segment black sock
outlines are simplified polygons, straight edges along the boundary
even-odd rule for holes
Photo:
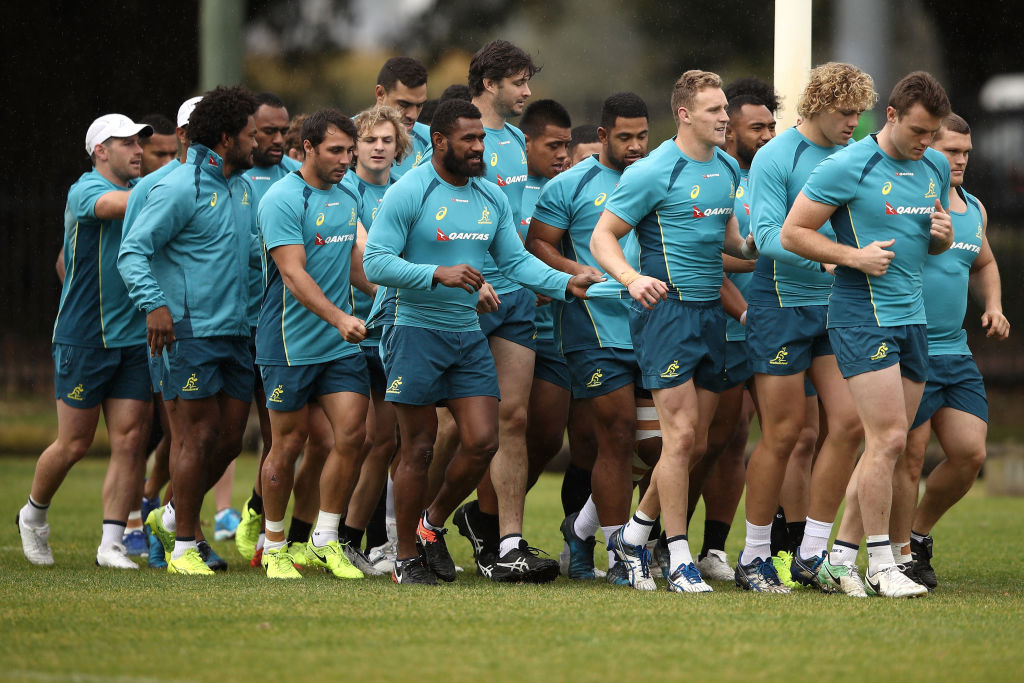
[[[362,549],[362,542],[364,533],[364,529],[358,529],[345,525],[344,528],[345,534],[350,544],[357,549]]]
[[[293,515],[287,537],[287,543],[305,543],[309,541],[310,536],[312,529],[312,523],[303,521]]]
[[[567,516],[580,510],[586,503],[591,494],[591,475],[590,471],[577,467],[570,463],[564,474],[561,489],[561,499],[564,515]]]
[[[499,521],[498,515],[493,515],[483,512],[480,508],[478,499],[469,503],[468,512],[480,529],[481,538],[483,541],[483,550],[497,554],[500,542]]]
[[[263,515],[263,498],[253,489],[251,496],[248,502],[248,506],[251,511],[258,515]]]
[[[339,520],[338,532],[339,534],[339,541],[344,544],[348,539],[347,535],[347,531],[348,527],[345,524],[345,517],[343,515]]]
[[[724,546],[730,529],[730,524],[715,520],[705,520],[704,527],[704,537],[702,549],[699,556],[703,557],[706,556],[710,550],[724,550]]]
[[[386,497],[387,493],[385,487],[381,494],[376,507],[368,523],[365,535],[366,541],[366,548],[371,549],[388,543],[385,518],[386,514]]]
[[[790,546],[789,552],[795,555],[799,546],[801,545],[804,533],[806,521],[801,521],[799,522],[788,522],[786,526],[788,531]]]
[[[652,524],[652,528],[650,533],[649,538],[654,539],[660,538],[662,535],[662,530],[660,520],[660,515],[655,518]]]
[[[780,505],[772,522],[771,535],[771,554],[774,556],[783,551],[788,551],[790,546],[789,537],[784,511]]]

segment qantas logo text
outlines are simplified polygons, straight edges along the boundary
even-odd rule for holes
[[[733,207],[720,207],[701,209],[696,206],[693,206],[693,218],[700,218],[718,215],[733,215]]]
[[[491,235],[487,233],[459,232],[444,233],[438,227],[436,235],[436,241],[474,240],[485,241],[490,239]]]
[[[349,242],[353,241],[355,236],[350,234],[344,235],[331,235],[323,238],[320,233],[316,233],[315,241],[315,245],[324,245],[328,244]]]
[[[527,175],[523,174],[523,175],[503,177],[499,175],[496,175],[496,182],[498,186],[505,186],[507,185],[526,181]]]
[[[894,206],[886,200],[885,205],[885,215],[929,215],[935,211],[933,206]]]

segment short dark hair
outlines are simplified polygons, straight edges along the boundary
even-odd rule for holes
[[[303,121],[301,131],[301,139],[304,141],[308,140],[314,148],[321,144],[325,139],[329,126],[333,125],[346,134],[355,142],[358,138],[357,128],[350,118],[336,109],[326,108],[314,112]]]
[[[483,118],[478,108],[470,102],[459,99],[451,99],[440,103],[435,111],[430,130],[431,134],[440,133],[446,137],[454,130],[458,118],[479,119]]]
[[[377,84],[383,86],[386,91],[391,91],[399,81],[408,88],[415,88],[427,83],[427,71],[423,64],[417,60],[409,57],[402,56],[389,58],[378,73]]]
[[[438,100],[443,101],[450,99],[461,99],[469,102],[472,98],[472,95],[468,86],[463,84],[453,84],[444,89]]]
[[[253,115],[257,108],[256,100],[252,93],[243,86],[218,86],[212,90],[206,92],[191,114],[188,123],[189,138],[193,142],[198,143],[212,149],[219,143],[223,134],[234,137],[247,125],[249,117]]]
[[[610,96],[603,102],[599,126],[608,129],[613,128],[617,118],[649,118],[648,110],[645,101],[633,92],[620,92]]]
[[[774,116],[780,105],[780,98],[772,85],[760,79],[753,77],[747,77],[731,82],[723,88],[730,110],[739,111],[744,104],[764,105]]]
[[[951,107],[946,92],[940,83],[930,74],[924,71],[915,71],[903,77],[894,87],[889,97],[888,106],[894,108],[898,117],[902,117],[916,104],[921,104],[931,116],[944,118],[951,113]]]
[[[439,99],[428,99],[421,107],[417,122],[422,123],[429,126],[435,112],[440,101]]]
[[[175,125],[170,119],[163,115],[158,113],[153,113],[143,117],[137,122],[149,125],[152,130],[149,134],[144,135],[140,135],[140,141],[147,140],[152,134],[165,135],[173,135],[177,132]]]
[[[270,92],[262,92],[254,95],[258,109],[259,106],[266,105],[272,108],[285,108],[286,106],[284,102],[275,94]]]
[[[533,62],[530,55],[520,48],[507,41],[501,40],[496,40],[488,43],[478,50],[471,60],[468,73],[468,86],[473,97],[478,96],[484,91],[484,79],[499,80],[525,71],[530,78],[542,69]]]
[[[952,112],[942,120],[940,132],[936,137],[937,139],[943,130],[964,135],[971,135],[971,129],[967,121],[958,114]]]
[[[576,148],[581,144],[588,144],[601,142],[597,132],[597,125],[591,124],[585,124],[573,128],[571,132],[571,138],[567,150],[571,157]]]
[[[520,129],[527,135],[533,137],[543,134],[546,126],[550,125],[561,128],[571,129],[571,119],[567,110],[559,103],[551,99],[542,99],[530,103],[524,110],[519,125]]]

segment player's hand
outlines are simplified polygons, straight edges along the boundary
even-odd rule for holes
[[[593,268],[588,268],[586,271],[572,276],[567,286],[566,290],[568,294],[579,299],[587,299],[586,290],[593,284],[607,280],[600,272]]]
[[[492,312],[497,310],[501,302],[493,287],[486,281],[480,289],[478,296],[478,302],[476,308],[478,314],[483,314]]]
[[[366,339],[367,331],[362,320],[354,316],[343,314],[335,325],[340,334],[345,341],[351,343],[356,344]]]
[[[175,342],[173,320],[167,306],[161,306],[147,314],[146,322],[147,326],[147,341],[153,356],[160,355],[163,350]]]
[[[941,202],[937,198],[935,201],[935,209],[931,215],[931,222],[930,233],[931,241],[929,253],[936,254],[941,253],[946,250],[952,245],[953,239],[953,228],[951,218],[949,214],[942,206]]]
[[[643,305],[646,309],[650,310],[661,300],[667,299],[668,287],[663,281],[649,276],[641,276],[629,284],[627,289],[632,298]]]
[[[755,260],[758,258],[759,254],[753,234],[749,232],[741,246],[741,252],[744,259],[751,260]]]
[[[554,300],[550,297],[546,296],[542,294],[536,294],[536,300],[535,305],[538,307],[550,304]]]
[[[435,269],[433,277],[433,283],[455,288],[460,288],[472,293],[477,291],[484,285],[484,278],[478,270],[466,264],[460,264],[453,266],[440,266]]]
[[[1001,311],[985,311],[981,317],[982,328],[986,330],[986,337],[994,337],[1000,340],[1007,339],[1010,329],[1010,323]]]
[[[857,257],[853,267],[871,276],[880,276],[885,274],[895,254],[886,248],[893,246],[895,239],[883,241],[874,241],[858,250]]]
[[[835,275],[836,264],[824,263],[826,264],[822,264],[825,272],[831,275]]]

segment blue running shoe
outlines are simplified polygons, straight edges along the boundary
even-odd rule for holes
[[[749,590],[754,592],[775,593],[791,593],[790,589],[782,583],[770,559],[766,561],[756,557],[750,564],[742,564],[742,552],[739,557],[735,572],[735,579],[736,585],[744,590]]]
[[[166,555],[163,546],[158,538],[153,534],[149,534],[149,541],[148,564],[149,568],[160,569],[167,569]]]
[[[624,562],[619,561],[610,567],[605,577],[606,582],[613,585],[624,586],[631,586],[629,581],[628,570]]]
[[[149,543],[146,535],[142,528],[136,528],[123,534],[122,543],[125,547],[127,556],[140,556],[148,554]]]
[[[560,528],[564,539],[569,549],[568,578],[575,580],[595,580],[594,561],[594,550],[596,542],[593,536],[586,539],[579,537],[573,529],[579,512],[574,512],[564,519]]]
[[[239,512],[232,508],[226,508],[215,514],[215,532],[214,536],[215,540],[219,541],[231,539],[235,537],[238,526],[241,520],[241,516]]]
[[[826,556],[826,551],[812,559],[803,559],[800,555],[800,548],[794,554],[790,570],[792,578],[795,582],[805,586],[816,588],[825,593],[833,593],[837,590],[828,580],[827,573],[823,580],[821,574]]]
[[[218,555],[206,541],[198,541],[197,548],[201,558],[210,569],[214,571],[226,571],[228,566],[225,560]]]
[[[161,503],[159,497],[153,498],[149,498],[143,497],[141,504],[141,519],[146,520],[150,512],[156,508],[160,507]]]

